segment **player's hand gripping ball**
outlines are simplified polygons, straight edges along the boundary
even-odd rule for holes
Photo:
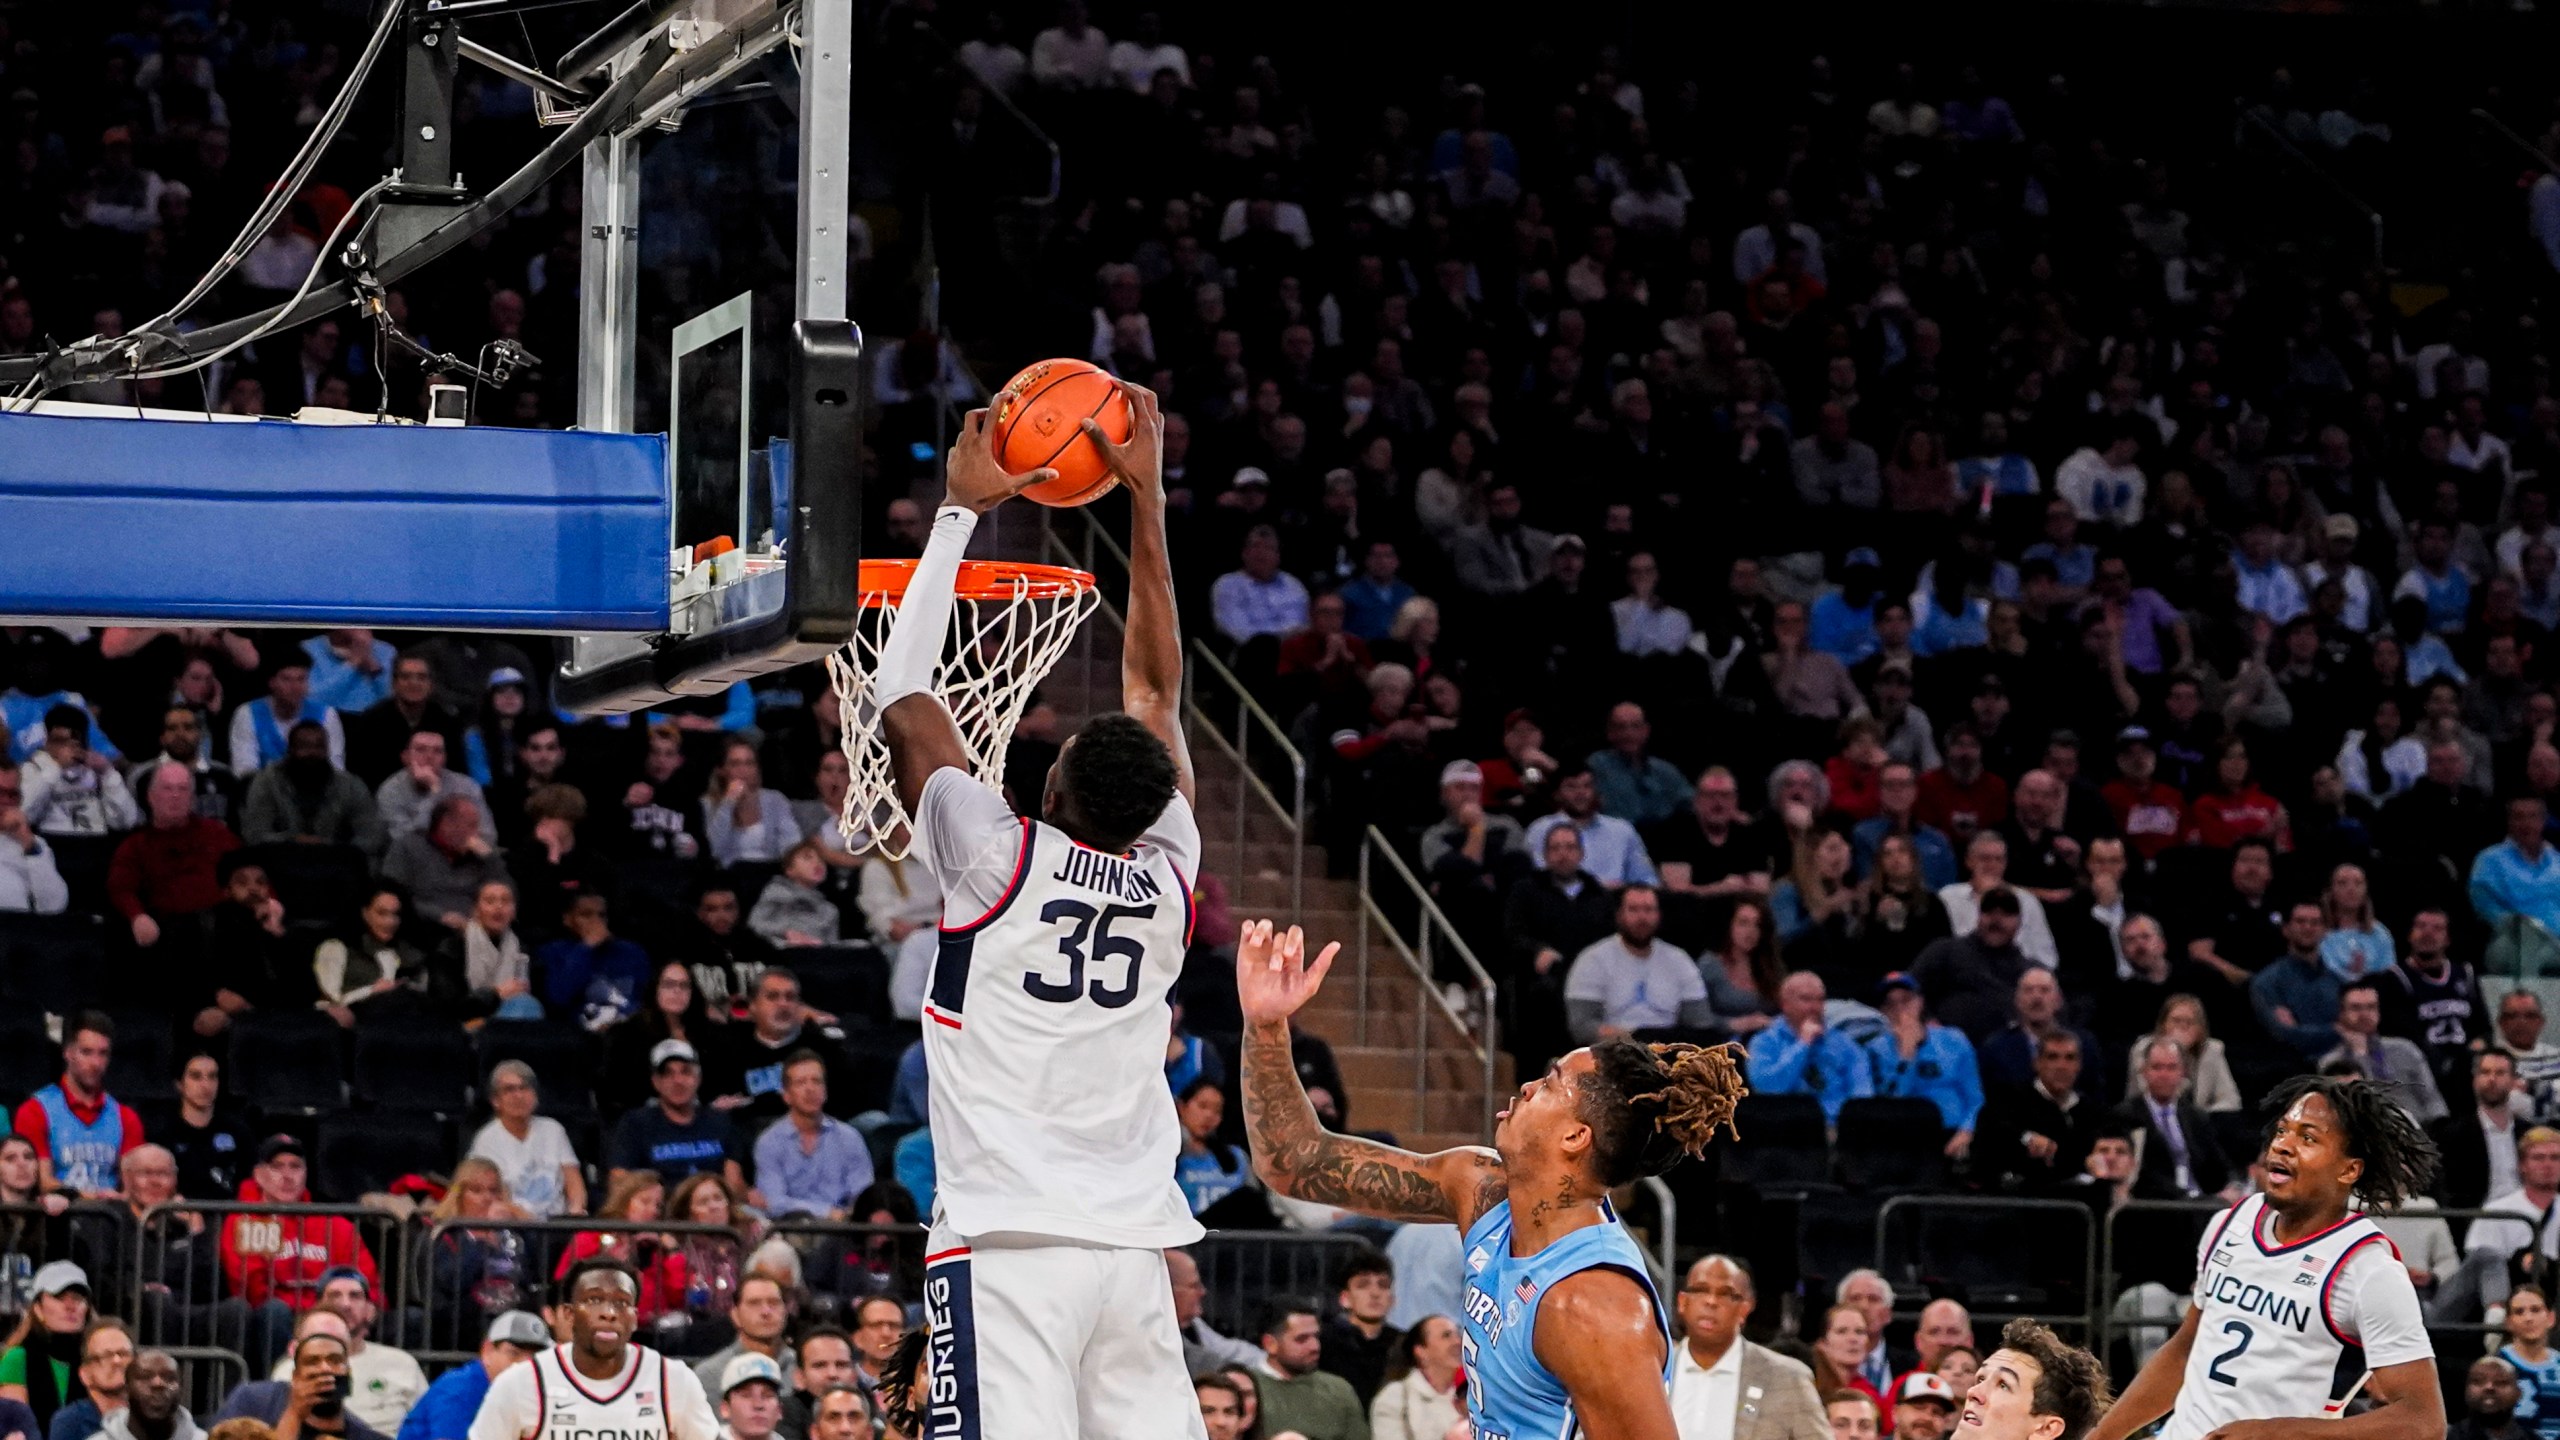
[[[1127,443],[1134,424],[1129,405],[1110,374],[1089,363],[1069,358],[1036,362],[1013,377],[993,399],[989,418],[994,456],[1006,473],[1019,475],[1044,467],[1055,469],[1059,478],[1026,488],[1021,494],[1039,503],[1059,508],[1084,505],[1108,492],[1118,481],[1101,452],[1081,427],[1087,417],[1095,419],[1111,444]]]

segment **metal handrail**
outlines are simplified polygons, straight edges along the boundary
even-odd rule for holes
[[[1980,1320],[2030,1318],[2049,1324],[2084,1327],[2084,1333],[2094,1333],[2100,1315],[2098,1252],[2095,1233],[2099,1223],[2087,1205],[2068,1200],[2032,1197],[1908,1194],[1889,1197],[1876,1213],[1873,1263],[1878,1272],[1885,1272],[1893,1219],[1903,1211],[1951,1213],[1968,1211],[2058,1214],[2077,1217],[2089,1242],[2083,1246],[2082,1293],[2091,1310],[2078,1314],[2055,1312],[1976,1312]]]
[[[2307,155],[2254,108],[2242,104],[2237,111],[2237,123],[2243,126],[2254,126],[2276,145],[2284,156],[2318,179],[2340,199],[2365,217],[2371,231],[2373,259],[2381,263],[2385,253],[2385,221],[2381,213],[2359,196],[2334,174]]]
[[[1666,1292],[1678,1289],[1679,1278],[1676,1268],[1676,1239],[1678,1204],[1673,1191],[1659,1176],[1645,1175],[1638,1178],[1636,1185],[1653,1199],[1657,1209],[1658,1230],[1654,1260],[1657,1286]]]
[[[1429,1094],[1429,1047],[1423,1042],[1430,1005],[1437,1005],[1479,1060],[1482,1074],[1479,1134],[1490,1137],[1495,1112],[1499,1047],[1497,1041],[1497,991],[1488,971],[1382,832],[1373,824],[1364,828],[1359,857],[1359,894],[1366,913],[1392,941],[1391,951],[1409,970],[1417,990],[1415,1044],[1417,1098]],[[1375,899],[1371,853],[1383,854],[1393,875],[1399,878],[1417,904],[1417,944],[1408,944]],[[1436,929],[1468,972],[1480,1014],[1472,1020],[1450,1002],[1435,980],[1431,938]],[[1368,923],[1359,932],[1360,1039],[1365,1044],[1369,1008],[1366,1002],[1369,974]]]
[[[2101,1223],[2098,1268],[2100,1289],[2091,1296],[2093,1348],[2103,1354],[2119,1330],[2175,1326],[2176,1320],[2116,1322],[2113,1311],[2122,1280],[2116,1263],[2116,1231],[2119,1218],[2128,1213],[2182,1213],[2213,1216],[2233,1207],[2217,1197],[2201,1197],[2194,1199],[2127,1199],[2108,1212]],[[2441,1208],[2364,1213],[2379,1222],[2407,1220],[2472,1221],[2483,1219],[2532,1220],[2533,1216],[2479,1208]],[[2498,1332],[2503,1327],[2483,1321],[2442,1321],[2431,1319],[2426,1323],[2430,1331],[2483,1334]]]
[[[2536,145],[2484,108],[2474,107],[2468,112],[2471,118],[2526,155],[2539,167],[2549,173],[2560,175],[2560,162],[2556,162]]]
[[[1370,920],[1391,938],[1391,950],[1413,976],[1417,990],[1415,1050],[1417,1106],[1428,1104],[1430,1047],[1424,1043],[1430,1007],[1436,1004],[1482,1065],[1481,1133],[1489,1135],[1497,1102],[1497,991],[1491,976],[1431,894],[1374,825],[1361,839],[1358,885],[1363,921],[1358,930],[1359,1045],[1367,1042]],[[1194,696],[1185,705],[1195,732],[1209,738],[1235,762],[1243,789],[1259,795],[1288,828],[1292,842],[1291,915],[1303,915],[1309,762],[1280,723],[1204,641],[1194,639],[1186,675]],[[1408,942],[1374,898],[1371,849],[1385,853],[1391,871],[1411,897],[1418,921],[1415,942]],[[1472,1018],[1450,1003],[1433,979],[1434,933],[1464,964],[1481,1014]],[[1288,762],[1292,778],[1292,801],[1286,808],[1248,761],[1253,733],[1257,728]],[[1082,567],[1091,572],[1105,556],[1126,571],[1131,557],[1089,510],[1075,510],[1084,528]],[[1197,704],[1197,678],[1205,673],[1235,705],[1237,717],[1232,741]],[[1052,556],[1076,564],[1076,549],[1044,522],[1044,542]],[[1237,806],[1235,855],[1240,869],[1243,861],[1243,806]],[[1099,610],[1125,635],[1125,619],[1106,598]],[[1086,712],[1090,714],[1093,668],[1088,655]]]
[[[1194,732],[1212,742],[1235,765],[1241,795],[1258,795],[1287,829],[1292,845],[1288,917],[1294,922],[1304,915],[1305,827],[1309,766],[1274,718],[1245,691],[1240,680],[1204,643],[1194,640],[1188,659],[1207,670],[1239,703],[1236,734],[1232,741],[1197,703],[1193,667],[1186,665],[1185,717]],[[1126,574],[1131,557],[1089,511],[1077,510],[1084,528],[1082,556],[1046,520],[1058,512],[1044,512],[1043,543],[1050,557],[1093,573],[1100,556],[1108,555]],[[1287,761],[1292,774],[1292,797],[1285,805],[1250,764],[1248,723],[1259,723]],[[1105,593],[1096,612],[1126,639],[1126,617]],[[1094,714],[1094,668],[1090,644],[1085,652],[1083,714]],[[1244,859],[1244,805],[1239,802],[1234,815],[1235,862],[1240,880]]]

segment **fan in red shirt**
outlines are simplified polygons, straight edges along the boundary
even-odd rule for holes
[[[2218,752],[2215,789],[2195,800],[2189,811],[2189,837],[2192,843],[2225,850],[2244,838],[2261,838],[2287,849],[2283,806],[2254,782],[2246,743],[2237,737],[2225,738]]]
[[[2149,731],[2141,726],[2127,726],[2117,737],[2117,778],[2102,787],[2101,793],[2127,843],[2147,862],[2184,841],[2186,826],[2186,797],[2175,788],[2156,779],[2157,756]]]
[[[1889,757],[1882,742],[1882,727],[1870,716],[1860,715],[1843,722],[1839,732],[1840,751],[1826,763],[1824,773],[1831,790],[1831,809],[1853,822],[1870,819],[1881,810],[1880,777]]]
[[[2009,787],[1999,776],[1986,770],[1980,736],[1968,721],[1949,728],[1944,740],[1944,765],[1921,776],[1914,816],[1922,823],[1946,832],[1960,851],[1975,832],[1995,827],[2009,818]]]
[[[296,1311],[307,1310],[318,1302],[326,1273],[334,1267],[353,1266],[378,1290],[380,1282],[376,1265],[351,1222],[343,1216],[243,1213],[232,1214],[223,1227],[219,1245],[221,1265],[235,1295],[254,1307],[273,1299]],[[306,1156],[299,1139],[278,1133],[260,1145],[251,1184],[242,1187],[242,1198],[292,1206],[308,1204]]]

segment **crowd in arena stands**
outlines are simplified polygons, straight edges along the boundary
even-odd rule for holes
[[[1014,281],[950,289],[960,342],[922,330],[884,348],[875,388],[880,551],[921,541],[942,407],[978,363],[1072,353],[1159,392],[1183,611],[1316,762],[1316,837],[1345,861],[1371,825],[1405,852],[1499,983],[1504,1041],[1524,1074],[1567,1045],[1624,1033],[1738,1041],[1764,1114],[1810,1113],[1814,1148],[1847,1166],[1888,1122],[1933,1114],[1924,1185],[2009,1197],[2214,1200],[2250,1186],[2256,1097],[2288,1073],[2349,1070],[2388,1086],[2445,1151],[2441,1206],[2502,1214],[2389,1221],[2439,1320],[2504,1323],[2512,1339],[2470,1374],[2464,1427],[2507,1440],[2520,1382],[2560,1395],[2539,1285],[2560,1248],[2560,1052],[2528,973],[2560,949],[2559,414],[2536,274],[2495,245],[2446,292],[2410,293],[2325,246],[2253,246],[2212,153],[2157,152],[2095,85],[1813,56],[1750,127],[1719,125],[1698,80],[1595,47],[1528,77],[1349,92],[1151,14],[1097,18],[1065,0],[1047,14],[990,9],[881,92],[951,123],[931,165],[971,173],[993,102],[1017,105],[1065,142],[1070,193],[1026,256],[966,179],[935,181],[944,272]],[[923,873],[835,825],[847,783],[833,691],[799,671],[627,722],[553,714],[539,639],[15,625],[0,630],[0,917],[55,990],[5,1021],[19,1106],[0,1163],[11,1254],[65,1250],[0,1297],[22,1323],[0,1389],[66,1439],[170,1440],[154,1348],[213,1323],[263,1372],[220,1414],[352,1437],[449,1440],[470,1388],[524,1355],[554,1262],[614,1249],[641,1269],[650,1334],[698,1357],[742,1440],[828,1432],[830,1377],[870,1390],[918,1276],[895,1243],[768,1244],[782,1216],[911,1224],[933,1196],[918,1011],[940,903]],[[349,37],[314,6],[0,7],[11,154],[0,261],[0,353],[156,314],[214,254],[336,85]],[[1207,1330],[1197,1266],[1169,1262],[1210,1435],[1440,1436],[1452,1415],[1455,1237],[1409,1226],[1327,1297],[1275,1298],[1242,1343]],[[1709,1256],[1681,1285],[1683,1433],[1728,1440],[1731,1365],[1791,1398],[1752,1425],[1933,1440],[1979,1353],[1960,1305],[1905,1350],[1887,1281],[1862,1270],[1804,1317],[1804,1373],[1735,1335],[1759,1297],[1745,1262]],[[560,189],[389,297],[444,349],[518,337],[555,359],[577,353],[575,189]],[[1253,1186],[1224,1088],[1215,904],[1204,904],[1203,964],[1167,1051],[1186,1191],[1204,1217],[1335,1227]],[[205,378],[207,404],[247,414],[369,402],[388,383],[359,328],[330,319],[260,343]],[[235,311],[292,290],[364,174],[324,168],[219,299]],[[57,1227],[100,1205],[140,1222],[174,1198],[211,1206],[142,1263],[91,1255],[98,1304],[147,1303],[109,1330]],[[2192,1274],[2192,1224],[2127,1225],[2121,1315],[2163,1326]],[[390,1300],[474,1319],[435,1390],[369,1327],[420,1334]],[[396,1169],[333,1159],[331,1121],[434,1116]],[[365,1392],[339,1416],[309,1406],[288,1340],[317,1326]],[[421,1217],[387,1238],[340,1215],[257,1211],[404,1190]],[[529,95],[466,76],[465,146],[523,127]],[[562,364],[519,380],[494,414],[559,424],[574,407]],[[1007,763],[1017,801],[1036,788],[1062,721],[1037,707]],[[394,1042],[444,1046],[463,1077],[442,1094],[404,1092]],[[1328,1050],[1304,1036],[1300,1066],[1330,1123],[1351,1122]],[[2254,106],[2286,134],[2327,134],[2279,74]],[[73,398],[192,404],[191,382],[143,379]],[[683,1232],[509,1230],[538,1217],[691,1226]]]

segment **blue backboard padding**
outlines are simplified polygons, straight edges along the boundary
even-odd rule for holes
[[[481,428],[378,427],[0,415],[0,537],[13,557],[0,567],[0,615],[572,631],[663,631],[668,623],[670,518],[664,436]]]

